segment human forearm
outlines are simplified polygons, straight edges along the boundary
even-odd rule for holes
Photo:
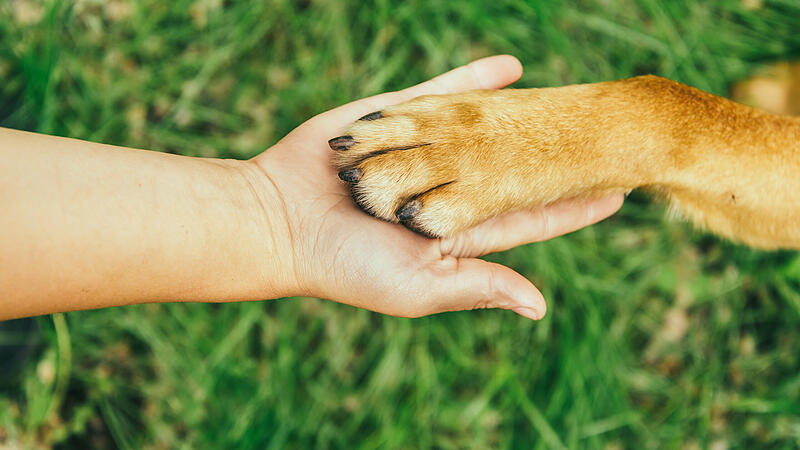
[[[279,210],[267,212],[270,187],[264,182],[253,188],[252,182],[261,178],[247,162],[192,158],[0,129],[0,203],[4,209],[0,219],[0,319],[63,311],[158,301],[207,301],[268,299],[283,295],[291,284],[280,267],[291,262],[275,260],[290,254],[279,247],[285,244],[270,232],[283,230]]]

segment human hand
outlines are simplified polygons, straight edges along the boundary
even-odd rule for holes
[[[353,204],[346,185],[337,179],[327,141],[336,136],[352,121],[368,113],[421,95],[452,93],[475,89],[498,89],[516,81],[521,75],[521,64],[512,56],[495,56],[478,60],[413,87],[356,101],[316,116],[300,126],[274,146],[250,161],[258,168],[259,185],[270,194],[259,193],[264,211],[270,215],[272,246],[287,258],[275,262],[286,285],[285,293],[320,297],[395,316],[416,317],[440,312],[482,308],[510,309],[528,318],[539,319],[545,314],[546,304],[540,292],[523,276],[502,265],[481,260],[476,257],[527,243],[549,239],[594,223],[614,213],[622,205],[622,195],[616,195],[590,202],[567,201],[536,210],[515,212],[487,221],[452,238],[430,239],[414,233],[400,225],[380,221],[362,212]]]

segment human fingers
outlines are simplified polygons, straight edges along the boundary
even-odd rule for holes
[[[389,105],[400,103],[422,95],[454,93],[477,89],[496,89],[504,87],[518,80],[522,73],[522,67],[520,63],[515,57],[508,55],[496,55],[476,60],[466,65],[456,68],[417,85],[399,91],[383,93],[346,104],[316,116],[309,122],[313,123],[316,131],[327,139],[340,131],[342,127],[369,113],[377,111]]]
[[[534,320],[542,319],[547,309],[543,296],[535,286],[523,276],[509,268],[502,265],[474,258],[455,258],[449,257],[436,262],[429,270],[435,275],[428,287],[427,297],[436,301],[432,303],[429,313],[490,308],[507,309]]]
[[[604,219],[616,212],[622,205],[624,198],[620,193],[596,200],[564,201],[540,209],[516,211],[489,220],[450,238],[441,239],[440,246],[442,254],[458,257],[474,257],[505,250],[527,243],[547,240],[579,229]]]

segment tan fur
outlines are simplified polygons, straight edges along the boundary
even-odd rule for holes
[[[356,143],[335,153],[334,162],[338,169],[360,168],[359,179],[351,184],[355,201],[366,211],[382,219],[398,223],[396,213],[411,202],[416,202],[404,224],[429,236],[448,236],[509,210],[543,206],[562,199],[595,197],[642,187],[658,192],[690,220],[716,233],[761,248],[800,248],[800,118],[768,114],[660,77],[644,76],[620,81],[542,89],[474,91],[456,95],[426,96],[383,110],[381,119],[356,121],[346,132]]]

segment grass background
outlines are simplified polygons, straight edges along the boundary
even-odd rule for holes
[[[800,441],[800,256],[791,252],[758,252],[727,243],[666,219],[662,208],[634,195],[613,219],[569,236],[491,256],[532,278],[551,302],[547,319],[535,324],[504,310],[452,313],[414,320],[391,318],[312,298],[228,305],[175,304],[129,307],[37,318],[41,334],[33,357],[14,378],[6,372],[0,395],[0,443],[24,447],[221,448],[730,448],[796,448]],[[522,59],[526,71],[517,87],[551,86],[655,73],[725,96],[732,83],[772,61],[800,58],[800,2],[793,0],[664,1],[650,0],[337,1],[103,0],[60,1],[8,0],[0,3],[0,125],[189,155],[247,158],[261,151],[312,115],[355,98],[410,85],[477,57],[508,52]]]

